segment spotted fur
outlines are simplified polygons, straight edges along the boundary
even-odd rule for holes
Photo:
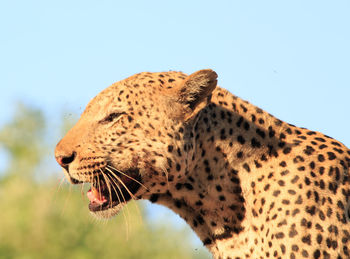
[[[116,83],[100,93],[88,105],[77,124],[73,127],[56,147],[56,158],[63,167],[68,178],[73,183],[90,182],[109,164],[123,173],[136,172],[143,187],[135,188],[133,195],[138,199],[147,199],[154,203],[162,204],[179,214],[192,228],[216,258],[350,258],[350,150],[340,142],[320,133],[286,123],[215,85],[217,74],[211,70],[201,70],[189,76],[179,72],[151,73],[141,73]],[[123,204],[119,203],[115,207],[97,212],[100,216],[108,217],[117,213]],[[125,177],[126,186],[119,184],[120,188],[129,187]]]

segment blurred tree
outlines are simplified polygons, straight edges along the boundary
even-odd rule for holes
[[[46,121],[41,111],[18,104],[13,120],[0,129],[0,146],[8,152],[10,159],[6,172],[0,173],[0,207],[1,211],[0,230],[0,258],[92,258],[154,258],[211,258],[204,248],[195,250],[189,236],[189,230],[172,228],[168,221],[151,227],[147,222],[142,222],[144,212],[142,206],[136,209],[136,202],[131,203],[119,216],[112,220],[106,221],[96,220],[88,213],[87,202],[82,199],[80,193],[86,191],[86,187],[72,187],[66,184],[62,185],[52,178],[41,181],[36,181],[34,175],[42,175],[40,164],[46,157],[48,148],[54,149],[45,141],[46,129]]]
[[[7,175],[14,174],[20,175],[22,177],[31,177],[35,169],[40,163],[43,157],[42,156],[45,152],[46,147],[43,138],[45,131],[45,122],[44,117],[41,111],[36,109],[29,109],[22,103],[17,103],[13,120],[3,127],[0,131],[0,144],[8,153],[10,158]]]

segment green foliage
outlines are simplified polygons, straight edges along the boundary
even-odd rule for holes
[[[54,175],[49,179],[38,181],[34,176],[42,175],[40,164],[46,157],[46,150],[55,148],[45,141],[46,123],[43,114],[38,110],[19,105],[12,121],[0,129],[0,147],[4,148],[10,156],[9,166],[6,172],[0,172],[0,204],[1,208],[0,233],[0,258],[94,258],[171,258],[210,258],[208,252],[203,248],[195,250],[187,229],[174,229],[169,222],[163,222],[156,226],[151,226],[145,219],[143,203],[132,202],[114,219],[106,221],[96,220],[89,214],[87,206],[88,202],[84,197],[88,186],[73,186],[54,180]]]
[[[0,146],[8,152],[10,159],[9,171],[6,173],[15,174],[21,174],[22,177],[24,172],[26,172],[26,176],[30,176],[30,174],[34,172],[35,167],[42,161],[42,156],[47,148],[43,142],[43,138],[45,131],[45,122],[44,117],[41,111],[36,109],[28,109],[23,103],[18,103],[16,107],[15,113],[12,121],[0,129]]]

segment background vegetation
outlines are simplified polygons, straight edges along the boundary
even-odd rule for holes
[[[0,220],[0,258],[119,258],[210,258],[208,252],[202,247],[194,245],[189,228],[177,228],[170,222],[157,222],[157,224],[148,221],[144,211],[145,203],[135,202],[129,205],[122,214],[109,221],[102,221],[94,219],[88,212],[85,195],[87,187],[72,186],[63,181],[63,173],[52,171],[53,158],[47,155],[53,153],[54,144],[60,137],[52,135],[53,129],[45,119],[41,111],[26,106],[18,103],[13,119],[0,127],[0,148],[7,158],[5,164],[0,165]],[[62,122],[64,132],[71,123],[68,119]],[[5,159],[0,159],[3,164]]]

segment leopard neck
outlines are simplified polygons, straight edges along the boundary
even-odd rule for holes
[[[253,242],[249,239],[251,228],[250,216],[247,210],[253,201],[248,196],[252,193],[249,187],[259,176],[254,174],[255,168],[260,168],[262,163],[277,156],[277,150],[285,145],[283,132],[287,125],[271,115],[231,94],[226,90],[218,88],[213,94],[211,103],[206,106],[197,116],[193,131],[193,150],[187,161],[187,168],[183,175],[169,192],[169,197],[164,197],[164,205],[174,210],[188,222],[204,243],[214,254],[224,246],[229,245],[234,251],[239,251],[239,247],[246,247],[247,242]],[[226,244],[226,240],[231,240],[234,235],[237,242]]]

